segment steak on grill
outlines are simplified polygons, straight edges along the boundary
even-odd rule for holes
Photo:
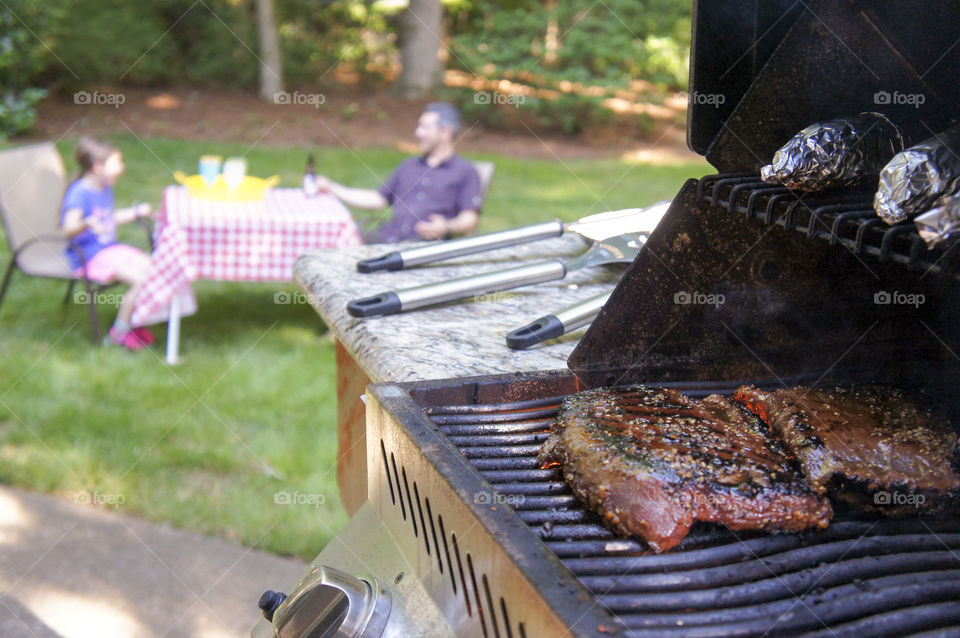
[[[802,387],[766,392],[745,385],[735,392],[733,399],[749,408],[767,424],[796,458],[813,489],[819,494],[827,493],[860,509],[877,510],[889,515],[939,510],[960,495],[960,478],[951,466],[951,457],[956,458],[957,436],[930,412],[921,409],[900,391],[876,387],[853,389],[814,390]]]
[[[813,527],[826,528],[833,513],[828,499],[815,495],[797,474],[783,450],[751,413],[715,394],[699,402],[671,389],[639,387],[590,390],[566,397],[554,428],[538,457],[542,465],[561,464],[564,477],[575,493],[601,515],[607,525],[622,533],[641,535],[657,553],[671,549],[685,537],[694,521],[716,522],[735,530],[798,531]]]

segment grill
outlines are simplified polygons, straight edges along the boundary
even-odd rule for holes
[[[735,173],[707,176],[698,182],[696,192],[697,198],[707,205],[763,222],[767,226],[775,226],[800,233],[813,241],[823,241],[846,248],[854,257],[905,266],[909,271],[960,281],[960,270],[957,266],[958,251],[941,249],[929,250],[910,220],[890,227],[878,217],[873,208],[874,183],[871,188],[849,189],[838,192],[814,193],[800,193],[784,187],[763,182],[757,173]]]
[[[911,223],[889,227],[873,214],[871,185],[813,193],[794,192],[759,180],[758,171],[781,144],[810,123],[878,109],[878,98],[895,91],[924,96],[922,104],[887,103],[883,108],[912,144],[949,125],[960,102],[960,4],[955,0],[872,2],[864,0],[749,0],[734,2],[694,1],[688,143],[721,173],[686,182],[568,361],[569,370],[372,386],[367,390],[367,503],[315,562],[313,575],[293,593],[284,618],[307,605],[313,581],[328,581],[323,564],[368,572],[350,591],[389,591],[398,608],[422,617],[417,629],[382,634],[521,638],[547,636],[960,636],[960,520],[954,516],[888,520],[836,507],[833,521],[825,531],[796,534],[739,533],[699,522],[677,548],[657,556],[640,539],[616,537],[574,497],[557,468],[540,468],[536,458],[563,397],[586,388],[637,383],[673,387],[696,398],[752,383],[766,388],[856,382],[883,383],[927,394],[945,405],[952,427],[960,429],[960,298],[958,249],[927,251]]]
[[[732,532],[719,526],[698,523],[676,551],[661,555],[651,554],[643,541],[615,536],[570,493],[558,469],[540,469],[536,456],[564,395],[580,387],[574,376],[556,373],[498,377],[371,387],[372,409],[377,411],[376,458],[370,457],[370,490],[385,522],[395,526],[398,545],[407,550],[441,607],[461,613],[457,635],[496,636],[583,635],[666,636],[801,635],[862,636],[957,635],[960,621],[960,520],[951,517],[890,520],[839,511],[826,532],[776,535]],[[695,398],[716,392],[729,394],[735,388],[728,381],[671,385]],[[455,512],[451,498],[471,513]],[[438,485],[424,463],[444,479]],[[496,541],[493,556],[483,539]]]

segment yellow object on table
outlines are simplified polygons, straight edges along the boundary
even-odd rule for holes
[[[280,183],[280,177],[276,175],[265,179],[245,175],[242,182],[234,188],[230,188],[224,179],[223,175],[218,175],[211,186],[201,175],[187,175],[180,171],[174,171],[174,178],[181,184],[186,186],[191,197],[219,201],[249,202],[263,199],[266,190]]]

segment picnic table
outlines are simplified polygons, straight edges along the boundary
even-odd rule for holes
[[[291,281],[293,264],[299,256],[315,248],[345,248],[361,245],[359,230],[348,209],[332,195],[326,194],[308,197],[300,189],[276,188],[267,190],[262,200],[251,202],[218,201],[191,197],[184,186],[169,186],[164,191],[155,231],[155,245],[148,277],[137,298],[131,324],[138,326],[166,321],[168,325],[166,361],[172,364],[178,360],[180,319],[197,311],[191,283],[198,279],[225,281]]]

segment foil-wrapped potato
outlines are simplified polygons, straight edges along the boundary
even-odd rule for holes
[[[926,211],[940,198],[960,193],[960,125],[956,125],[894,156],[880,173],[879,187],[874,200],[874,208],[879,216],[889,224],[896,224]]]
[[[942,197],[934,203],[930,209],[914,219],[919,235],[927,244],[931,248],[949,241],[956,241],[960,236],[960,195]]]
[[[903,149],[903,136],[897,127],[882,113],[866,112],[855,115],[813,124],[800,131],[775,153],[771,164],[760,169],[764,181],[781,184],[792,189],[814,191],[853,184],[864,178],[876,175],[891,158]]]

